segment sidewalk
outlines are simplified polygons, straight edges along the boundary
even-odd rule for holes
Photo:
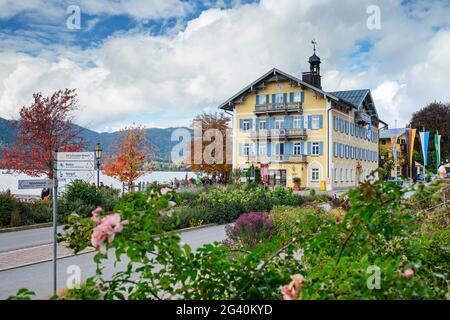
[[[46,244],[33,247],[14,250],[0,253],[0,272],[6,270],[24,266],[30,265],[47,261],[51,261],[53,256],[53,244]],[[63,244],[58,244],[57,253],[58,259],[59,259],[75,255],[72,250],[68,248]],[[79,254],[87,253],[94,251],[92,248],[88,248],[80,253]]]

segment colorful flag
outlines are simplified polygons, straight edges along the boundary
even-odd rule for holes
[[[437,134],[435,134],[434,139],[434,144],[436,152],[436,161],[437,165],[436,168],[440,168],[439,167],[441,163],[440,158],[440,145],[441,135]]]
[[[407,146],[409,153],[408,152],[409,160],[409,165],[412,166],[413,154],[415,137],[416,133],[416,129],[412,129],[411,128],[407,129],[407,134],[408,140],[407,138],[407,143],[409,143]]]
[[[419,132],[419,136],[420,136],[422,150],[423,154],[424,164],[425,168],[428,164],[428,152],[429,136],[429,132]]]
[[[391,138],[392,150],[392,154],[394,161],[397,161],[397,149],[396,151],[398,136],[392,136]]]

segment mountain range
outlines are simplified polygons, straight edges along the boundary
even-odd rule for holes
[[[154,149],[152,152],[155,161],[164,162],[170,162],[170,155],[172,148],[179,142],[175,141],[171,141],[171,136],[173,131],[180,128],[186,129],[192,132],[192,129],[184,127],[173,127],[169,128],[146,128],[148,145]],[[74,129],[80,132],[85,144],[84,149],[86,151],[91,150],[93,151],[97,142],[100,142],[102,149],[107,156],[114,148],[114,144],[120,137],[120,133],[119,131],[109,133],[105,132],[100,133],[74,124]],[[17,128],[14,127],[14,120],[7,120],[0,117],[0,146],[9,146],[15,143],[18,132]]]

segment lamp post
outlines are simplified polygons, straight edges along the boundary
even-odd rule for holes
[[[95,156],[97,168],[97,188],[99,188],[99,181],[100,165],[100,161],[102,154],[102,150],[100,146],[100,142],[97,142],[95,150]]]

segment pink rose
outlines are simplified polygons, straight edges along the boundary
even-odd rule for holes
[[[405,272],[400,271],[401,276],[405,277],[406,278],[414,275],[414,270],[411,268],[409,268],[404,271]]]
[[[281,290],[282,295],[284,300],[293,300],[297,299],[301,296],[302,288],[302,284],[304,279],[302,275],[298,274],[292,276],[292,280],[290,284],[282,287]]]
[[[98,225],[94,229],[91,238],[91,242],[94,247],[100,250],[100,252],[105,253],[106,251],[105,242],[106,238],[110,244],[114,239],[116,234],[123,230],[123,225],[129,224],[127,220],[121,221],[120,214],[110,214],[102,219]],[[97,221],[100,219],[97,217]]]
[[[172,201],[168,201],[168,205],[169,207],[173,207],[176,206],[176,202]]]
[[[98,224],[101,222],[100,213],[104,210],[100,207],[98,207],[92,211],[92,215],[91,220],[92,220]]]
[[[161,188],[160,191],[161,195],[164,195],[171,191],[169,188]]]

